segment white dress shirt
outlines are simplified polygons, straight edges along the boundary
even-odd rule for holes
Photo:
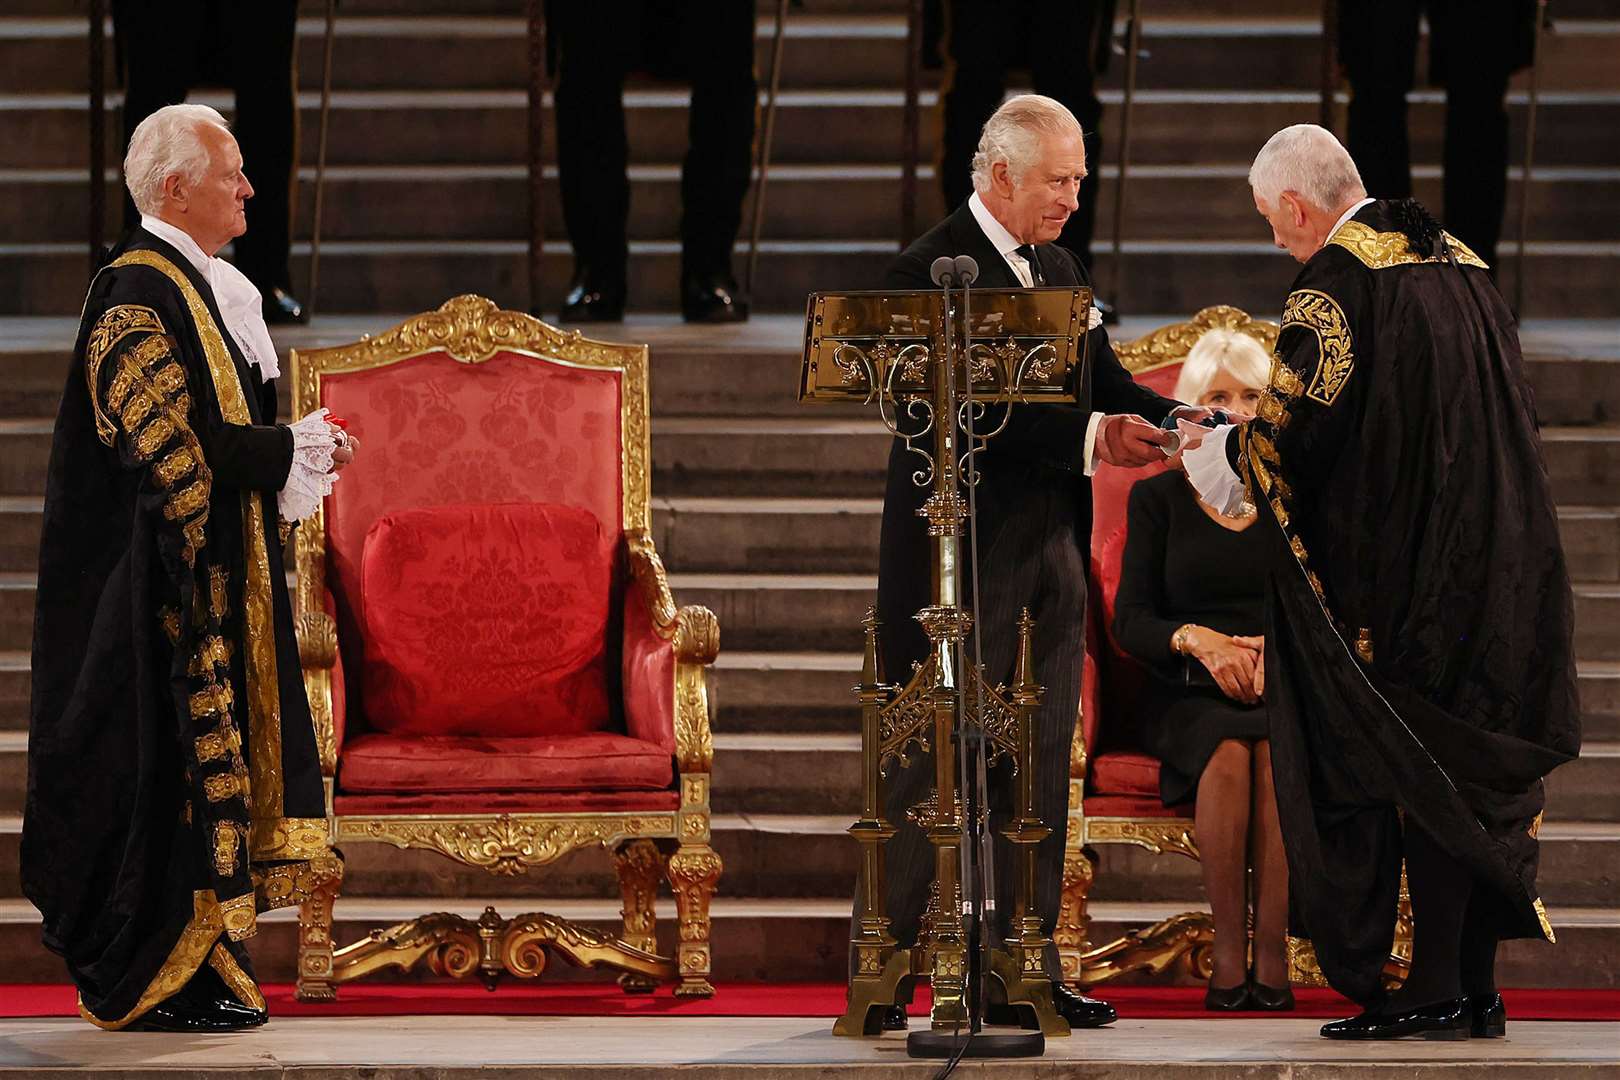
[[[976,190],[968,199],[968,206],[980,228],[1004,260],[1024,288],[1034,288],[1033,272],[1028,260],[1016,250],[1022,245],[990,211]],[[1084,440],[1084,474],[1090,477],[1095,471],[1097,462],[1095,450],[1097,434],[1103,413],[1093,412],[1089,417]],[[1093,308],[1090,313],[1088,332],[1100,325],[1100,314]]]
[[[279,362],[263,315],[261,294],[246,276],[228,261],[206,254],[187,232],[157,217],[143,214],[140,227],[174,247],[207,282],[229,333],[248,362],[258,368],[261,379],[267,382],[279,377]],[[326,421],[326,409],[319,409],[289,426],[294,438],[294,453],[288,476],[278,496],[278,508],[283,521],[301,521],[314,513],[337,479],[331,454],[338,443]]]

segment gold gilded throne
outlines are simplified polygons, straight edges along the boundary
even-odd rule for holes
[[[1214,929],[1207,911],[1187,911],[1099,944],[1092,941],[1088,899],[1097,871],[1096,846],[1130,844],[1154,854],[1199,858],[1191,806],[1165,808],[1159,798],[1159,761],[1128,747],[1131,709],[1145,675],[1112,639],[1111,628],[1125,539],[1127,502],[1133,484],[1169,466],[1124,471],[1104,465],[1093,480],[1093,526],[1088,586],[1088,620],[1080,718],[1071,752],[1069,815],[1061,910],[1054,934],[1066,981],[1090,987],[1136,971],[1200,981],[1210,978]],[[1115,348],[1119,359],[1137,381],[1169,397],[1190,349],[1207,330],[1222,328],[1248,334],[1273,352],[1280,329],[1276,324],[1254,319],[1238,308],[1223,305],[1204,308],[1187,321],[1168,325]],[[1403,882],[1395,945],[1386,974],[1402,978],[1411,955],[1411,919]],[[1321,986],[1323,980],[1309,941],[1289,940],[1291,982]]]
[[[622,924],[609,931],[538,913],[503,919],[490,907],[478,921],[440,912],[381,929],[335,951],[332,934],[336,879],[303,884],[296,988],[302,1000],[331,1000],[338,984],[388,966],[407,969],[422,961],[439,974],[480,976],[491,988],[500,974],[539,975],[550,952],[576,964],[615,967],[627,992],[674,980],[678,995],[712,995],[709,905],[723,865],[710,844],[711,737],[705,673],[720,645],[717,620],[707,608],[676,606],[650,532],[648,348],[593,341],[466,294],[357,344],[292,353],[294,415],[323,407],[344,418],[363,447],[318,513],[295,529],[300,653],[326,778],[331,839],[342,850],[369,843],[429,851],[495,875],[523,875],[586,847],[612,851],[623,901]],[[674,957],[659,955],[653,902],[661,877],[673,890],[679,923]]]

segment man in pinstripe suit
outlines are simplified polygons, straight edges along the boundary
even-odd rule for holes
[[[1069,751],[1077,718],[1084,639],[1085,576],[1091,517],[1089,476],[1098,460],[1132,468],[1163,459],[1159,422],[1179,405],[1135,383],[1118,361],[1094,312],[1089,346],[1090,378],[1074,388],[1075,404],[1019,405],[1004,430],[978,459],[979,613],[986,675],[992,684],[1011,682],[1018,614],[1027,606],[1035,617],[1034,654],[1037,680],[1047,689],[1035,725],[1036,811],[1053,833],[1039,846],[1036,906],[1050,935],[1059,907],[1066,818]],[[931,289],[930,266],[939,255],[971,255],[979,265],[978,287],[994,289],[1083,284],[1085,273],[1073,253],[1053,243],[1073,210],[1086,168],[1082,129],[1069,111],[1051,98],[1023,94],[1004,103],[986,124],[973,163],[974,194],[957,211],[906,249],[884,277],[886,289]],[[888,678],[903,684],[928,651],[927,639],[913,616],[931,601],[926,521],[917,514],[928,492],[911,482],[915,466],[898,438],[889,460],[880,553],[878,600]],[[889,844],[886,871],[891,929],[903,948],[914,943],[933,875],[934,849],[905,813],[931,791],[932,764],[925,755],[895,775],[887,790],[885,816],[899,830]],[[1115,1019],[1113,1007],[1077,994],[1059,983],[1056,950],[1047,955],[1058,1009],[1074,1027],[1096,1027]],[[997,906],[1004,938],[1012,893],[1010,845],[997,835]],[[1004,816],[1011,805],[1011,775],[1001,765],[991,772],[991,814]],[[904,1011],[894,1007],[885,1016],[886,1028],[904,1028]],[[992,1010],[991,1022],[1010,1022]]]

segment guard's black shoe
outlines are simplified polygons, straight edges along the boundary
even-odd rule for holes
[[[682,304],[683,316],[686,322],[725,323],[745,321],[749,314],[749,302],[741,295],[737,283],[728,275],[690,275],[684,278],[682,288]]]
[[[1469,1002],[1472,1012],[1471,1036],[1479,1038],[1496,1038],[1505,1037],[1507,1017],[1505,1005],[1500,993],[1493,992],[1486,994],[1470,995]]]
[[[266,1010],[251,1008],[234,1001],[220,999],[204,1002],[195,1002],[182,995],[177,995],[154,1007],[125,1030],[203,1033],[216,1033],[236,1031],[259,1026],[266,1022],[268,1015]]]
[[[1119,321],[1119,315],[1115,306],[1094,295],[1093,300],[1093,306],[1097,311],[1103,324],[1110,326],[1117,325]]]
[[[593,285],[583,278],[576,277],[559,313],[562,322],[622,322],[624,313],[625,293],[623,289]]]
[[[909,1023],[905,1006],[901,1005],[891,1005],[883,1008],[881,1026],[883,1031],[903,1031],[908,1029]]]
[[[1233,1012],[1246,1011],[1254,1007],[1251,999],[1250,984],[1246,982],[1227,988],[1217,988],[1211,979],[1204,1000],[1205,1011],[1218,1012]]]
[[[1396,1012],[1387,1013],[1367,1011],[1356,1017],[1327,1023],[1319,1031],[1324,1038],[1347,1040],[1382,1040],[1412,1037],[1440,1040],[1464,1040],[1470,1037],[1473,1015],[1467,996]]]
[[[308,315],[300,301],[280,287],[274,287],[262,295],[262,313],[267,324],[302,324],[308,322]]]
[[[1296,1006],[1295,996],[1290,986],[1272,987],[1251,979],[1247,986],[1251,1009],[1261,1011],[1292,1011]]]
[[[1118,1014],[1114,1007],[1108,1003],[1082,995],[1060,982],[1053,982],[1054,1004],[1059,1015],[1066,1019],[1072,1028],[1092,1028],[1101,1027],[1116,1021]]]

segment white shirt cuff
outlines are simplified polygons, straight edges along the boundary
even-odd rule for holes
[[[1097,468],[1096,448],[1096,439],[1104,414],[1097,412],[1090,414],[1084,440],[1083,457],[1083,471],[1086,476],[1093,476]]]
[[[1183,452],[1182,462],[1190,481],[1206,504],[1223,514],[1234,514],[1239,511],[1246,493],[1243,481],[1231,467],[1227,460],[1226,441],[1234,430],[1234,425],[1223,425],[1210,432],[1198,446]]]
[[[286,481],[278,496],[278,508],[282,522],[304,521],[314,514],[325,497],[330,494],[338,476],[333,470],[333,455],[337,442],[326,420],[327,410],[322,407],[289,426],[294,436],[293,458]]]

